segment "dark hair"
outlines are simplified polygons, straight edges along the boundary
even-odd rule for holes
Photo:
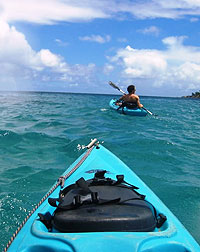
[[[129,93],[129,94],[133,91],[135,91],[135,86],[133,85],[129,85],[131,86],[128,86],[127,90]]]

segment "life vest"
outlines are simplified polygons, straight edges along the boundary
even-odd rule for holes
[[[128,102],[122,101],[121,105],[116,109],[118,110],[122,108],[122,112],[126,106],[127,109],[134,109],[138,108],[137,102]]]

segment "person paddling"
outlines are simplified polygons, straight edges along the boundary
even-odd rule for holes
[[[140,103],[140,101],[139,96],[135,94],[136,89],[134,85],[131,85],[127,87],[128,94],[125,94],[117,100],[116,105],[122,106],[120,105],[124,104],[122,103],[129,104],[133,107],[135,107],[142,108],[143,106],[144,105]]]

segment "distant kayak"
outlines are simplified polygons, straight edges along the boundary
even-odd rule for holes
[[[136,116],[145,116],[147,115],[147,111],[143,109],[137,108],[129,109],[131,108],[123,107],[121,109],[119,105],[116,105],[116,103],[117,99],[113,99],[109,102],[109,106],[113,109],[117,111],[118,113],[127,115]]]
[[[199,252],[200,248],[198,244],[190,234],[172,213],[134,172],[118,158],[94,139],[87,147],[87,149],[65,172],[58,180],[12,237],[5,250],[11,252],[41,252],[48,251],[61,252],[65,251],[72,252],[92,251],[119,252],[123,251],[130,252]]]

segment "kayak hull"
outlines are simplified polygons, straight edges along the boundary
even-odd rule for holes
[[[134,116],[141,116],[143,117],[147,115],[147,111],[143,109],[137,108],[133,109],[129,109],[125,107],[123,108],[119,108],[119,105],[116,105],[116,101],[118,100],[114,99],[111,99],[111,101],[109,103],[110,108],[116,111],[121,114],[129,115]]]
[[[53,215],[55,208],[49,205],[47,198],[30,217],[9,247],[8,252],[34,252],[47,251],[62,252],[66,251],[70,252],[74,251],[81,252],[85,251],[89,252],[95,250],[96,252],[107,251],[154,252],[171,252],[175,251],[196,252],[200,251],[199,245],[179,221],[171,212],[137,175],[132,170],[113,154],[100,144],[98,147],[91,147],[93,148],[87,156],[88,150],[81,155],[66,171],[63,175],[64,176],[73,170],[77,165],[78,167],[65,181],[64,187],[72,184],[82,177],[86,180],[91,179],[96,171],[103,170],[107,170],[105,175],[115,180],[116,176],[123,173],[125,181],[139,188],[138,192],[142,194],[146,195],[146,200],[152,203],[158,213],[165,213],[167,220],[160,229],[156,228],[150,232],[95,232],[73,233],[63,233],[56,231],[49,232],[44,224],[38,219],[38,213],[44,213],[49,212]],[[51,194],[51,198],[57,198],[61,188],[59,185]]]

